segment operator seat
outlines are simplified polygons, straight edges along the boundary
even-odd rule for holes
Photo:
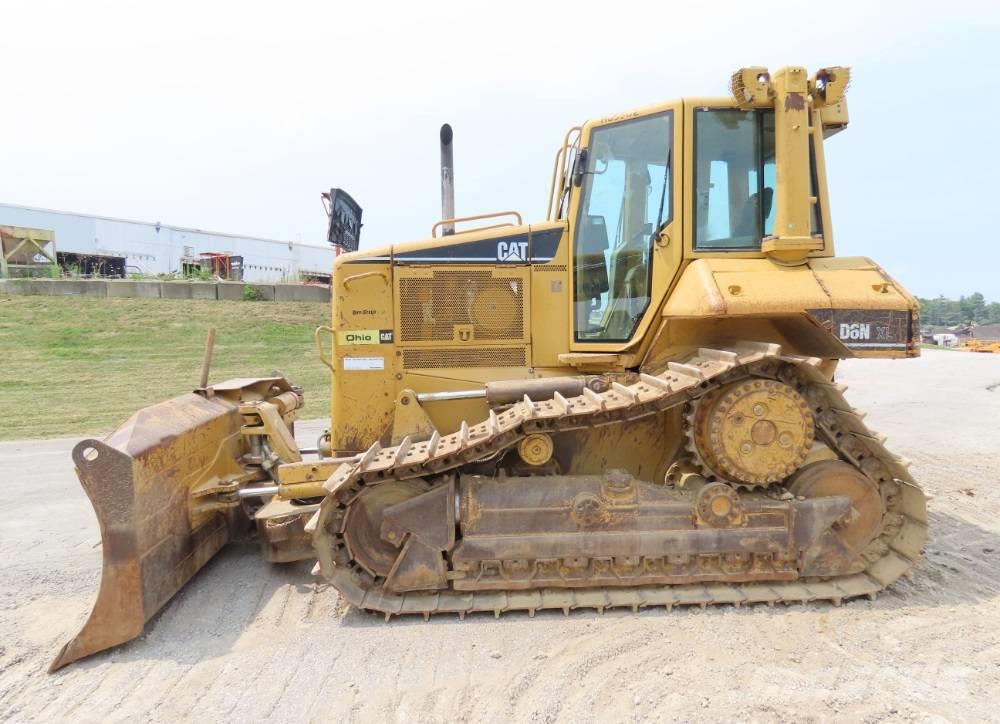
[[[764,187],[762,194],[756,193],[749,196],[741,209],[738,221],[732,237],[751,237],[755,238],[764,231],[758,226],[762,220],[766,220],[770,214],[773,202],[774,190],[770,187]],[[764,202],[761,204],[761,197]]]

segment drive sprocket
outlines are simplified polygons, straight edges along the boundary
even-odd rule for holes
[[[765,486],[783,480],[796,471],[805,461],[814,440],[815,422],[809,404],[801,394],[789,385],[777,380],[746,378],[719,387],[697,400],[689,414],[689,445],[707,474],[749,488]]]

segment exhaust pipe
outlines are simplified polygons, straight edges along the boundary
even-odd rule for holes
[[[453,140],[453,131],[450,125],[446,123],[441,126],[440,133],[441,181],[442,211],[442,220],[455,219],[454,183]],[[442,230],[443,235],[452,235],[456,232],[454,223],[444,224]]]

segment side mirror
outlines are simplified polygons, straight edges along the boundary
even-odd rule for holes
[[[573,182],[574,186],[579,187],[582,185],[584,174],[585,176],[589,155],[589,151],[585,148],[580,151],[575,160],[573,174]]]

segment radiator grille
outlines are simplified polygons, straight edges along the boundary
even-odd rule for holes
[[[456,339],[456,326],[472,327],[475,341],[520,341],[526,339],[524,324],[525,311],[524,307],[525,283],[524,277],[487,270],[443,270],[434,272],[432,277],[401,277],[399,281],[400,327],[400,342],[452,341]]]
[[[526,366],[525,348],[501,348],[431,349],[403,349],[403,363],[405,368],[481,367],[521,367]]]

